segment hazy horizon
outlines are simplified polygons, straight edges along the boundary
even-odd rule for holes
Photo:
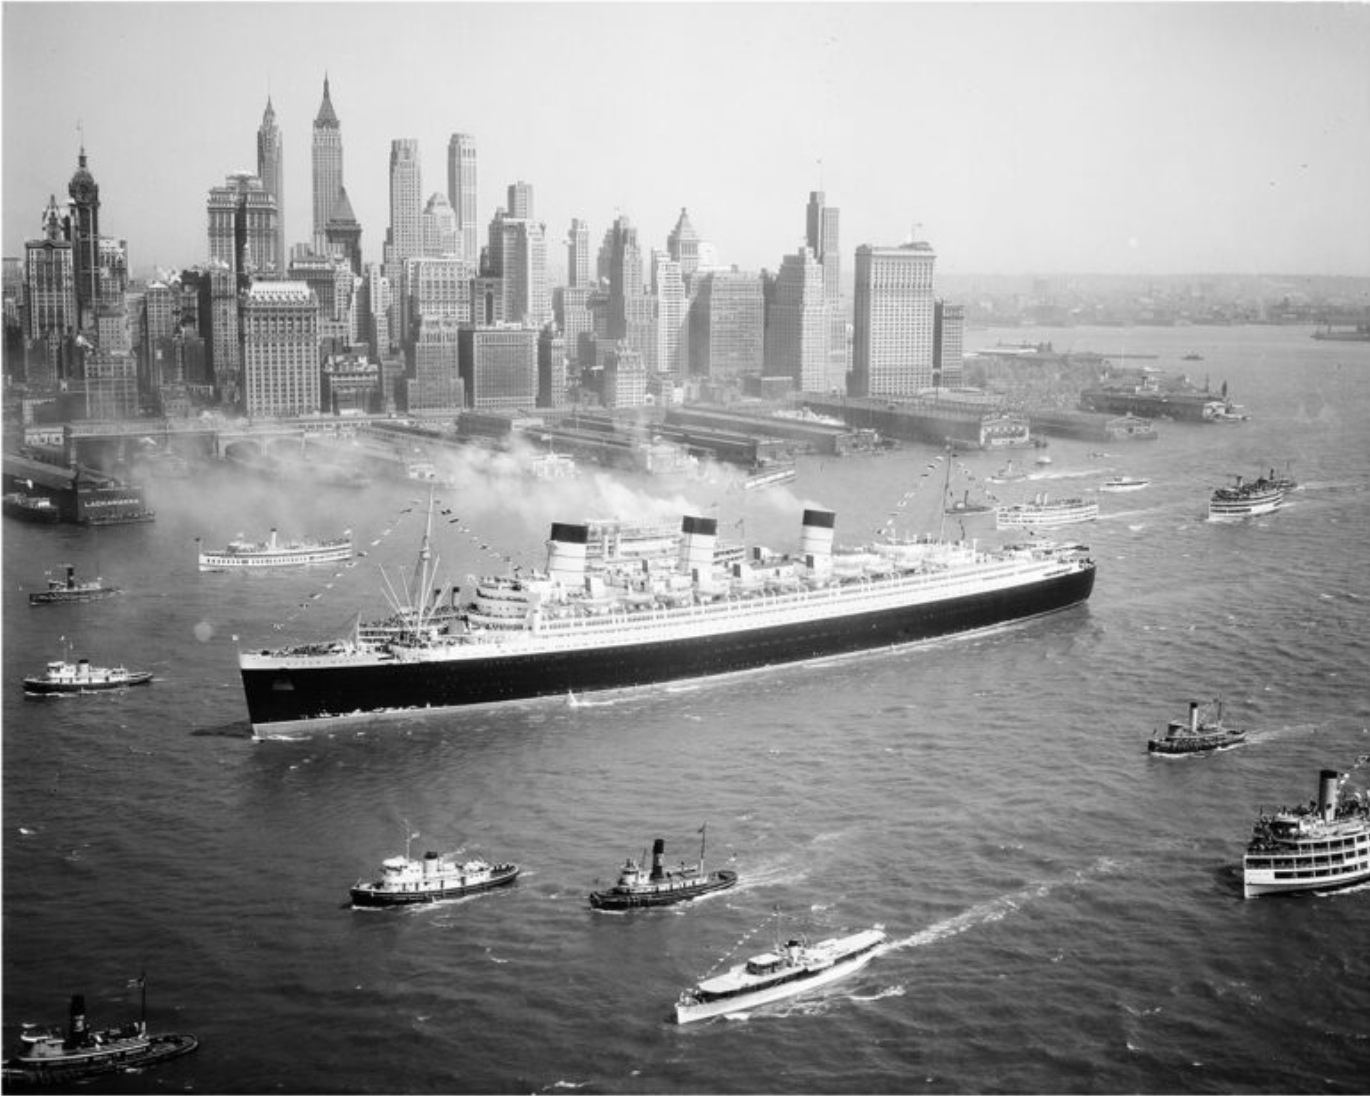
[[[773,270],[802,243],[808,191],[821,188],[840,211],[844,275],[859,244],[898,245],[916,229],[936,249],[939,273],[1258,274],[1370,276],[1370,5],[1331,3],[880,4],[700,3],[10,3],[3,3],[4,256],[21,257],[51,194],[63,204],[82,140],[101,195],[101,234],[127,239],[131,268],[192,266],[207,259],[206,196],[232,171],[256,169],[255,137],[269,94],[284,141],[286,244],[310,236],[310,138],[326,71],[343,134],[345,185],[361,226],[364,260],[379,261],[388,220],[388,154],[393,137],[419,138],[425,196],[446,190],[446,142],[453,131],[474,134],[478,155],[480,236],[514,180],[533,184],[536,218],[547,223],[549,270],[564,268],[564,236],[573,216],[588,221],[594,247],[618,212],[632,218],[644,249],[663,246],[682,206],[723,263]]]

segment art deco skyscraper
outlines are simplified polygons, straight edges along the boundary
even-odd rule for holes
[[[765,340],[765,370],[767,375],[792,377],[800,391],[825,391],[827,387],[828,336],[827,305],[824,293],[823,269],[811,249],[806,246],[794,254],[784,256],[775,282],[774,297],[767,314]]]
[[[587,223],[577,218],[572,220],[567,240],[568,250],[567,285],[571,288],[584,288],[590,284],[590,270],[589,229]]]
[[[281,133],[270,97],[268,101],[257,135],[257,175],[262,181],[264,187],[275,201],[277,213],[276,236],[277,276],[281,276],[279,264],[283,264],[287,253],[285,240],[283,178],[283,149]]]
[[[668,237],[668,250],[671,258],[680,264],[682,277],[688,282],[699,266],[699,238],[687,215],[686,209],[682,207],[677,223]]]
[[[479,231],[477,223],[477,164],[475,140],[471,134],[455,133],[450,136],[448,152],[448,200],[457,217],[460,246],[459,255],[474,267],[479,264]]]
[[[825,194],[821,191],[811,192],[806,210],[806,244],[823,267],[825,293],[829,300],[835,300],[840,293],[839,209],[825,206]]]
[[[211,260],[226,264],[235,276],[238,288],[246,288],[248,281],[271,272],[275,277],[283,272],[282,257],[276,253],[278,212],[275,201],[259,178],[246,172],[239,172],[228,176],[223,186],[211,188],[208,201],[208,224],[209,252]]]
[[[333,219],[338,196],[344,185],[343,170],[343,153],[340,123],[331,101],[329,81],[325,75],[322,103],[313,124],[312,149],[313,191],[313,209],[312,238],[318,251],[323,251],[326,246],[326,232],[329,221]]]
[[[853,361],[848,394],[855,396],[893,397],[910,396],[933,384],[934,302],[933,271],[936,256],[928,242],[917,241],[894,247],[860,246],[856,252]]]
[[[508,216],[515,219],[532,220],[534,216],[533,186],[525,181],[520,180],[508,186],[507,191],[507,208]]]
[[[390,221],[384,249],[385,270],[395,292],[399,322],[394,324],[402,341],[407,344],[412,336],[409,324],[408,288],[404,278],[406,260],[423,256],[423,209],[421,165],[417,138],[392,139],[389,166],[389,195]]]

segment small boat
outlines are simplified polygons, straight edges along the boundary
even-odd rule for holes
[[[1043,453],[1035,457],[1035,463],[1040,466],[1047,466],[1053,463],[1050,455]]]
[[[18,1054],[3,1063],[4,1089],[75,1084],[102,1074],[148,1067],[197,1050],[198,1038],[190,1034],[148,1034],[145,1016],[145,977],[135,981],[143,990],[143,1009],[140,1018],[116,1028],[93,1030],[87,1027],[83,994],[71,996],[68,1029],[42,1028],[26,1025],[20,1036],[22,1047]]]
[[[663,869],[664,840],[659,838],[654,841],[651,871],[645,873],[631,857],[626,862],[615,885],[606,890],[593,892],[588,896],[591,906],[598,909],[619,910],[642,907],[666,906],[730,888],[737,884],[737,872],[730,870],[706,872],[704,868],[704,839],[702,835],[698,865],[682,865],[674,871]]]
[[[1187,361],[1203,361],[1203,356],[1195,352],[1191,352],[1183,356],[1182,360]]]
[[[969,491],[965,490],[962,500],[954,500],[944,508],[944,513],[950,515],[964,515],[990,513],[994,510],[993,506],[987,503],[972,503],[969,499]]]
[[[49,579],[47,590],[29,593],[29,603],[35,605],[94,601],[114,596],[120,593],[120,587],[106,585],[100,577],[90,581],[76,581],[74,565],[67,565],[65,579]]]
[[[1222,721],[1222,702],[1220,698],[1211,705],[1202,706],[1196,701],[1190,702],[1188,719],[1171,720],[1164,731],[1158,731],[1148,742],[1148,752],[1166,755],[1187,755],[1231,748],[1245,741],[1246,730],[1225,727]]]
[[[50,661],[42,674],[32,675],[23,679],[23,689],[26,694],[40,695],[102,691],[147,684],[152,680],[153,672],[130,670],[122,666],[110,668],[92,666],[86,658],[74,662],[59,660]]]
[[[1208,515],[1210,521],[1231,521],[1273,512],[1283,504],[1286,487],[1274,479],[1272,471],[1272,478],[1260,477],[1254,481],[1246,482],[1241,475],[1235,476],[1235,486],[1215,488],[1210,497]]]
[[[799,939],[792,939],[771,951],[754,956],[723,974],[702,980],[693,988],[682,992],[675,1007],[676,1021],[681,1024],[739,1012],[794,996],[833,982],[862,968],[886,939],[886,934],[877,927],[844,937],[832,938],[810,945]]]
[[[1338,789],[1348,776],[1324,768],[1320,774],[1318,800],[1293,808],[1283,807],[1268,815],[1261,811],[1243,859],[1243,890],[1246,898],[1279,893],[1323,892],[1370,881],[1370,796],[1360,791],[1341,800]]]
[[[1049,500],[1046,494],[1039,494],[1031,502],[999,507],[995,510],[996,529],[1015,528],[1030,526],[1049,527],[1093,521],[1098,518],[1099,506],[1097,501],[1074,498]]]
[[[347,530],[339,537],[322,542],[309,538],[287,541],[279,540],[276,528],[271,528],[267,542],[249,542],[240,536],[222,549],[199,552],[199,570],[212,571],[230,568],[254,568],[296,566],[349,560],[353,556],[352,530]]]
[[[1100,485],[1100,491],[1111,492],[1125,492],[1139,490],[1149,486],[1151,480],[1135,478],[1124,475],[1110,478]]]
[[[367,882],[360,880],[350,891],[352,905],[359,907],[398,906],[457,898],[513,883],[521,868],[514,863],[491,863],[481,858],[458,860],[459,852],[450,853],[426,852],[422,859],[410,859],[408,842],[418,834],[407,837],[405,855],[383,860],[379,879]]]
[[[1021,480],[1027,478],[1027,473],[1014,467],[1013,460],[1009,460],[1005,466],[986,478],[989,483],[1003,483]]]
[[[55,524],[61,520],[61,512],[50,497],[38,495],[28,495],[22,492],[11,492],[3,495],[3,514],[25,521],[44,524]]]

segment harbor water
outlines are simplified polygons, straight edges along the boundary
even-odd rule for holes
[[[427,502],[421,486],[378,483],[360,490],[256,483],[227,468],[150,486],[155,523],[98,530],[5,523],[3,617],[3,1029],[10,1050],[21,1022],[62,1022],[69,994],[83,993],[96,1026],[137,1015],[136,978],[146,971],[150,1027],[198,1034],[199,1052],[156,1069],[101,1079],[101,1092],[1360,1092],[1370,1074],[1370,885],[1320,897],[1242,900],[1239,860],[1259,809],[1308,801],[1323,767],[1349,773],[1348,792],[1370,784],[1370,597],[1370,344],[1316,342],[1305,327],[971,331],[968,346],[1028,338],[1068,350],[1157,355],[1146,364],[1226,384],[1250,421],[1209,425],[1160,422],[1155,443],[1054,440],[1028,482],[990,487],[1007,503],[1041,492],[1099,498],[1100,520],[1053,532],[1089,543],[1099,574],[1087,605],[991,632],[700,683],[475,711],[351,721],[252,739],[235,666],[237,650],[345,634],[357,616],[377,617],[415,555]],[[452,577],[542,563],[549,523],[612,516],[678,522],[681,510],[718,516],[721,537],[794,550],[805,504],[834,509],[840,544],[935,511],[944,475],[935,447],[908,446],[885,455],[801,459],[795,482],[748,492],[722,476],[677,482],[592,473],[553,484],[521,479],[506,459],[483,453],[438,492],[435,548]],[[880,924],[891,942],[862,972],[813,994],[737,1017],[678,1027],[671,1006],[682,989],[773,944],[778,910],[781,934],[815,940]],[[417,834],[412,851],[458,849],[524,866],[514,886],[461,901],[385,912],[349,909],[347,890]],[[694,858],[706,822],[709,866],[738,870],[737,888],[668,910],[592,912],[586,896],[662,836],[669,864]],[[362,556],[349,565],[257,573],[199,573],[196,550],[275,527],[284,535],[332,536],[350,527]],[[20,680],[66,654],[156,672],[152,685],[111,694],[25,700]],[[1152,731],[1220,693],[1228,723],[1251,728],[1246,745],[1212,756],[1169,760],[1146,753]],[[1226,525],[1205,520],[1212,487],[1287,465],[1299,485],[1280,512]],[[26,596],[66,563],[125,588],[121,597],[93,604],[29,607]],[[951,487],[982,486],[1002,457],[978,452],[957,457]],[[1143,491],[1097,494],[1107,476],[1149,478]],[[965,534],[997,540],[992,518],[965,518]]]

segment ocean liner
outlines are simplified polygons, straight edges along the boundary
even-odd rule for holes
[[[436,585],[431,506],[409,600],[380,632],[358,624],[349,637],[285,648],[239,651],[239,665],[253,734],[290,724],[499,703],[664,683],[882,648],[1032,617],[1083,603],[1092,591],[1096,566],[1081,547],[1036,543],[989,550],[973,542],[921,539],[880,541],[860,550],[833,550],[835,513],[816,509],[804,510],[800,553],[796,558],[755,547],[751,559],[716,567],[717,519],[685,516],[676,566],[612,572],[587,568],[588,525],[553,523],[546,571],[474,578],[473,598],[454,613],[455,589]]]

